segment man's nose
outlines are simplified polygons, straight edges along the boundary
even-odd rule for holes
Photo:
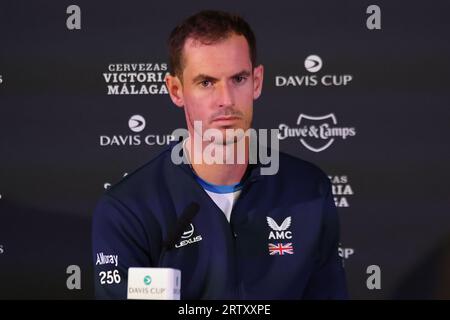
[[[218,105],[221,107],[233,106],[234,104],[234,99],[232,89],[229,85],[225,83],[219,86],[218,95],[217,100],[218,98]]]

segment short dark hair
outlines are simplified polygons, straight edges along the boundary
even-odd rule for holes
[[[197,13],[189,17],[180,24],[174,28],[170,35],[168,42],[169,56],[169,71],[173,76],[177,75],[182,81],[182,73],[184,68],[182,52],[186,39],[191,38],[198,40],[202,43],[208,45],[213,44],[219,41],[226,39],[233,34],[242,35],[246,38],[249,48],[252,67],[256,66],[256,39],[254,34],[248,23],[239,15],[221,11],[206,10]]]

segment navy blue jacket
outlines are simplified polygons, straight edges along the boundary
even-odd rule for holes
[[[243,189],[232,211],[230,222],[197,181],[191,168],[188,164],[174,165],[169,156],[174,143],[157,157],[124,178],[118,183],[107,190],[98,203],[93,216],[93,255],[95,267],[95,279],[96,297],[102,299],[127,299],[127,271],[129,267],[169,267],[181,270],[181,299],[347,299],[346,280],[341,260],[338,255],[339,227],[338,216],[331,191],[331,184],[326,174],[313,164],[280,152],[280,164],[278,174],[270,176],[260,174],[260,165],[250,165],[243,181]],[[185,210],[194,203],[199,206],[196,213],[186,221]],[[175,231],[180,227],[180,221],[185,229],[183,234]]]

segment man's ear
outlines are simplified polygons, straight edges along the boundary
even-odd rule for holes
[[[258,99],[261,94],[262,90],[263,80],[264,73],[264,69],[263,65],[258,65],[260,66],[255,67],[253,71],[253,86],[254,84],[253,91],[254,89],[253,94],[254,100]]]
[[[178,77],[176,76],[172,76],[168,74],[165,79],[166,86],[169,92],[170,97],[173,102],[173,103],[179,107],[183,107],[184,105],[184,99],[182,89],[182,84]]]

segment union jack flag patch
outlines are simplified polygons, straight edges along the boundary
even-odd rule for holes
[[[292,243],[289,243],[285,244],[279,243],[275,244],[269,243],[268,247],[269,249],[269,254],[271,255],[275,255],[294,254]]]

